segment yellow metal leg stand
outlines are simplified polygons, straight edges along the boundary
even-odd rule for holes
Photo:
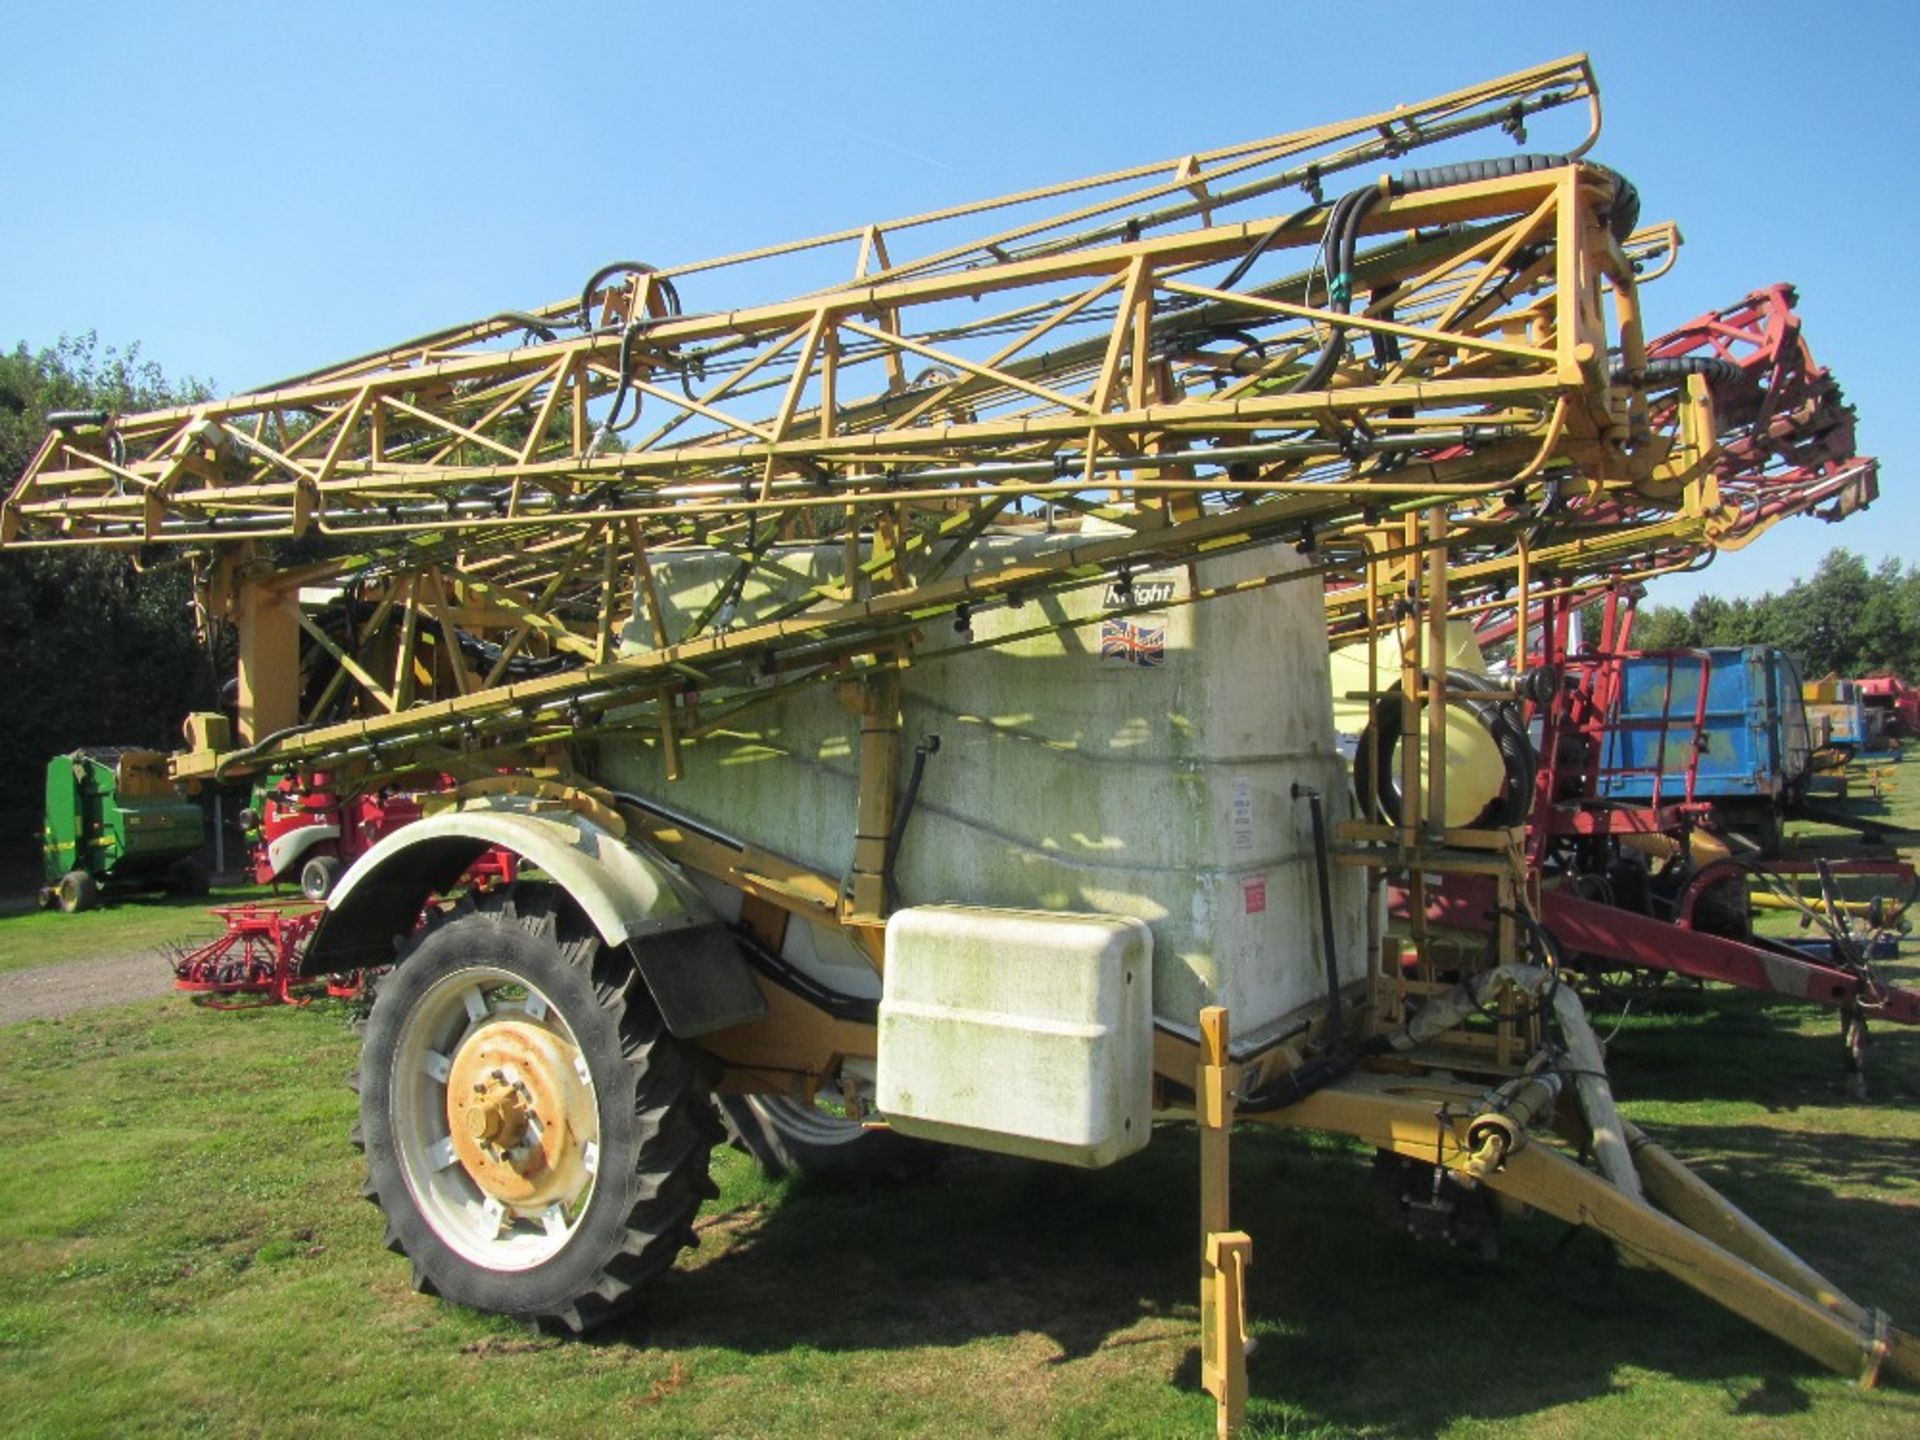
[[[1228,1011],[1222,1007],[1210,1007],[1200,1012],[1201,1056],[1196,1075],[1196,1112],[1200,1134],[1201,1178],[1201,1374],[1203,1387],[1216,1398],[1217,1435],[1224,1440],[1239,1433],[1245,1421],[1247,1392],[1245,1275],[1251,1263],[1252,1241],[1246,1233],[1229,1230],[1230,1134],[1233,1121],[1233,1089],[1238,1069],[1228,1062]]]

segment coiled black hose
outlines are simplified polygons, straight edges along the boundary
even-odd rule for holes
[[[1724,387],[1738,382],[1744,373],[1738,365],[1718,357],[1687,355],[1655,358],[1647,361],[1645,367],[1637,376],[1622,366],[1616,366],[1611,375],[1614,384],[1635,384],[1643,388],[1657,388],[1692,375],[1704,375],[1710,387]]]
[[[1500,795],[1468,822],[1469,828],[1489,825],[1503,827],[1524,823],[1531,805],[1537,762],[1531,743],[1511,701],[1449,700],[1449,704],[1472,716],[1491,736],[1501,757],[1504,777]],[[1355,789],[1363,813],[1380,817],[1390,824],[1401,823],[1402,800],[1395,754],[1402,739],[1402,691],[1398,683],[1376,703],[1354,759],[1353,770]],[[1485,677],[1453,669],[1447,671],[1447,686],[1469,691],[1483,688],[1489,683]]]
[[[1391,182],[1391,191],[1396,196],[1449,186],[1516,177],[1584,162],[1614,182],[1615,196],[1606,216],[1611,235],[1624,242],[1638,226],[1642,202],[1636,186],[1618,171],[1562,154],[1526,153],[1405,171]]]
[[[640,409],[636,403],[634,415],[625,421],[620,418],[632,386],[635,343],[649,323],[648,317],[636,316],[624,327],[618,353],[618,377],[611,409],[597,430],[589,452],[596,452],[608,437],[629,427],[639,417]],[[582,291],[579,304],[579,324],[584,331],[593,332],[592,298],[606,281],[619,273],[654,274],[653,288],[660,298],[667,317],[678,317],[682,312],[677,289],[670,280],[658,275],[657,266],[637,261],[616,261],[601,267],[588,280]],[[683,371],[683,389],[688,384]]]

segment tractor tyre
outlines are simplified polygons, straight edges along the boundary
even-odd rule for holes
[[[75,869],[63,875],[55,888],[56,902],[63,913],[71,914],[96,908],[100,902],[100,889],[94,877],[87,871]]]
[[[454,918],[427,934],[382,982],[367,1022],[361,1064],[351,1082],[361,1098],[354,1138],[367,1157],[365,1194],[385,1211],[387,1247],[410,1258],[415,1288],[466,1306],[521,1318],[547,1329],[583,1331],[633,1308],[646,1285],[698,1240],[692,1226],[700,1204],[717,1193],[708,1174],[709,1152],[721,1135],[710,1096],[711,1063],[703,1052],[670,1036],[630,959],[603,944],[550,886],[521,886],[464,903]]]
[[[344,868],[340,859],[335,856],[322,854],[309,859],[302,868],[300,876],[300,889],[304,898],[317,903],[325,901],[335,888]]]
[[[769,1095],[726,1095],[718,1097],[723,1119],[734,1145],[752,1157],[766,1174],[775,1178],[802,1175],[836,1184],[859,1185],[909,1178],[927,1170],[944,1158],[945,1147],[883,1130],[867,1130],[824,1091],[812,1101]]]

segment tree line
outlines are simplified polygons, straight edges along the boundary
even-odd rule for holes
[[[1648,649],[1764,644],[1779,647],[1794,657],[1809,680],[1836,671],[1843,679],[1890,671],[1910,681],[1920,678],[1920,568],[1888,558],[1875,567],[1847,548],[1834,548],[1828,552],[1812,577],[1756,599],[1701,596],[1686,610],[1665,606],[1642,609],[1634,629],[1634,647]]]
[[[195,639],[188,574],[177,556],[141,557],[125,552],[56,549],[0,552],[0,694],[7,698],[9,723],[0,729],[0,857],[21,861],[36,855],[47,758],[84,745],[134,745],[173,750],[180,742],[180,725],[189,710],[214,708],[217,687],[211,663]],[[170,380],[134,346],[119,351],[89,332],[36,351],[23,344],[0,354],[0,486],[10,490],[43,442],[48,412],[73,408],[133,412],[206,398],[211,386],[195,379]]]

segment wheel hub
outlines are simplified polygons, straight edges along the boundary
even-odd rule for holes
[[[519,1088],[501,1080],[477,1085],[479,1092],[465,1110],[470,1137],[482,1146],[509,1152],[520,1146],[527,1130],[530,1113]]]
[[[596,1126],[593,1094],[583,1078],[579,1050],[560,1036],[536,1023],[496,1018],[473,1029],[452,1057],[446,1092],[447,1120],[455,1156],[479,1189],[513,1213],[529,1213],[574,1200],[589,1181],[588,1151]]]

